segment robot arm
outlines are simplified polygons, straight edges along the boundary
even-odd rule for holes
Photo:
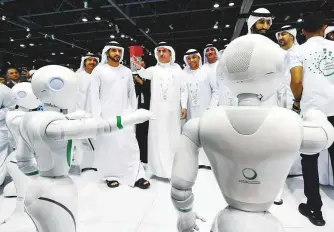
[[[197,228],[196,219],[200,219],[204,222],[204,219],[200,218],[194,213],[192,211],[194,197],[192,192],[192,188],[195,182],[197,176],[198,170],[198,159],[199,149],[201,146],[198,131],[199,121],[198,117],[187,122],[184,126],[180,141],[180,146],[175,156],[173,166],[171,181],[172,188],[171,191],[171,195],[172,201],[175,207],[179,214],[177,226],[179,232],[188,231],[192,231]]]
[[[154,118],[153,114],[149,111],[142,109],[140,109],[130,114],[125,116],[119,116],[107,120],[99,119],[93,119],[93,118],[78,120],[58,120],[50,123],[46,130],[46,135],[50,138],[57,140],[84,139],[87,138],[95,138],[100,135],[113,132],[119,129],[123,129],[123,126],[138,124]]]
[[[320,152],[321,151],[330,147],[334,140],[334,129],[330,122],[329,122],[324,114],[317,110],[311,109],[304,114],[303,129],[303,139],[300,151],[304,154],[312,155]]]

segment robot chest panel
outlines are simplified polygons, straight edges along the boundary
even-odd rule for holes
[[[261,111],[258,117],[251,118],[249,114],[255,111],[247,113],[241,110],[237,117],[241,117],[236,120],[235,118],[231,119],[225,109],[217,109],[211,110],[204,114],[200,122],[200,137],[203,147],[208,153],[223,154],[226,156],[238,156],[241,158],[246,158],[250,156],[262,158],[272,155],[290,154],[292,152],[298,152],[302,139],[302,128],[300,118],[288,112],[280,110],[266,113],[260,121],[259,119]]]
[[[26,132],[28,139],[27,139],[33,149],[37,155],[42,154],[48,153],[51,155],[53,154],[66,153],[68,141],[56,141],[52,139],[48,138],[45,132],[48,126],[52,121],[64,119],[64,115],[56,112],[36,112],[25,120],[23,127]]]

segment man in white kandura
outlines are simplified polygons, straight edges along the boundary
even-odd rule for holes
[[[219,186],[228,206],[217,215],[212,225],[211,232],[283,232],[284,228],[278,219],[268,212],[284,183],[290,169],[299,151],[309,154],[322,150],[330,146],[334,140],[334,128],[327,120],[325,115],[318,111],[312,109],[304,115],[304,121],[294,111],[279,107],[266,107],[260,106],[261,100],[273,95],[281,85],[284,75],[284,55],[279,47],[269,39],[261,35],[245,35],[231,42],[224,52],[217,68],[218,76],[223,75],[227,84],[233,95],[238,97],[238,107],[222,106],[207,110],[201,118],[192,119],[184,126],[179,149],[175,156],[171,181],[172,186],[171,195],[172,201],[178,213],[177,227],[179,232],[192,232],[199,229],[195,220],[202,219],[193,210],[194,195],[192,191],[198,171],[198,149],[203,147],[207,155]],[[266,65],[262,65],[262,60],[266,60]],[[249,57],[249,48],[252,52]]]
[[[215,72],[209,72],[212,71],[202,67],[201,55],[198,51],[194,49],[190,49],[185,53],[184,57],[184,61],[186,65],[186,69],[183,70],[183,76],[186,81],[188,92],[188,101],[187,116],[187,120],[201,116],[207,109],[217,107],[219,100],[219,92],[217,80]],[[204,152],[203,149],[200,149],[200,157],[199,168],[203,168],[210,169],[210,165]]]
[[[83,110],[90,113],[91,111],[90,107],[91,105],[89,101],[91,100],[90,93],[90,86],[92,75],[90,75],[99,62],[98,56],[94,54],[89,52],[89,53],[82,57],[80,67],[76,72],[77,82],[77,99],[76,110]],[[93,168],[94,164],[95,152],[95,147],[92,140],[88,139],[87,141],[74,141],[75,147],[74,157],[73,162],[71,167],[78,167],[78,171],[74,168],[73,173],[81,173],[81,171],[92,170],[97,170]]]
[[[151,80],[151,95],[150,110],[155,114],[157,118],[154,122],[150,120],[148,138],[148,170],[157,177],[170,179],[171,175],[173,161],[181,133],[181,120],[186,119],[188,94],[185,81],[182,77],[182,71],[179,65],[175,63],[175,51],[170,45],[165,42],[161,42],[155,49],[154,53],[157,61],[157,65],[146,69],[142,68],[140,62],[135,59],[132,61],[137,68],[139,68],[138,73],[142,78]]]
[[[117,42],[113,41],[106,44],[102,52],[102,56],[101,63],[96,67],[92,73],[91,90],[91,106],[93,117],[105,119],[123,114],[127,114],[132,112],[137,109],[137,102],[133,77],[130,69],[121,64],[124,54],[124,48]],[[97,153],[95,165],[101,175],[106,181],[107,185],[111,188],[118,187],[120,183],[133,187],[138,187],[146,190],[151,184],[146,179],[146,175],[143,167],[140,161],[140,155],[139,146],[136,138],[134,126],[129,126],[122,130],[99,139],[96,144]]]

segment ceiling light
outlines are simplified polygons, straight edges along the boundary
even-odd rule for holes
[[[31,33],[28,33],[26,36],[26,38],[30,38],[31,37]]]
[[[231,26],[227,24],[225,27],[228,28]]]
[[[213,39],[213,42],[217,42],[217,39]]]
[[[227,41],[227,38],[222,39],[225,41]]]
[[[100,21],[101,19],[101,17],[100,16],[96,16],[95,19],[95,20]]]
[[[213,27],[214,29],[218,29],[218,25],[214,25]]]
[[[110,38],[113,39],[116,37],[114,35],[110,35]]]
[[[24,48],[26,46],[24,44],[20,44],[20,47]]]
[[[2,17],[3,22],[4,21],[6,20],[6,16],[4,14]]]
[[[131,41],[133,41],[133,38],[130,38]]]
[[[231,7],[235,5],[234,2],[230,2],[229,5],[230,7],[231,5]]]
[[[53,56],[57,54],[53,53],[50,55],[54,55]]]
[[[290,19],[290,16],[287,16],[283,19],[286,21]]]
[[[170,27],[169,28],[172,30],[174,29],[172,24],[168,26]]]
[[[26,29],[27,32],[30,32],[30,28],[28,26]]]
[[[145,32],[148,33],[150,32],[150,29],[148,27]]]
[[[114,24],[110,22],[109,25],[109,27],[112,27],[113,25]]]
[[[213,6],[214,8],[218,8],[220,5],[217,3],[216,2]]]
[[[30,43],[29,46],[34,46],[34,44],[32,43]]]
[[[89,20],[85,17],[83,17],[82,20],[83,22],[87,22]]]
[[[303,21],[304,20],[300,18],[296,21],[298,22],[299,22],[299,23]]]
[[[65,53],[61,52],[59,53],[62,55]]]
[[[14,42],[14,39],[10,37],[10,41],[13,42]]]
[[[124,38],[126,36],[123,34],[122,33],[121,38]]]
[[[66,65],[69,66],[69,64]]]

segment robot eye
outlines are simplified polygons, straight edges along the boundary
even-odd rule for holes
[[[57,77],[53,78],[52,78],[49,83],[49,87],[53,90],[56,91],[60,91],[62,90],[64,86],[64,82],[61,78]]]
[[[27,95],[25,91],[20,91],[17,93],[17,97],[21,99],[25,98]]]

